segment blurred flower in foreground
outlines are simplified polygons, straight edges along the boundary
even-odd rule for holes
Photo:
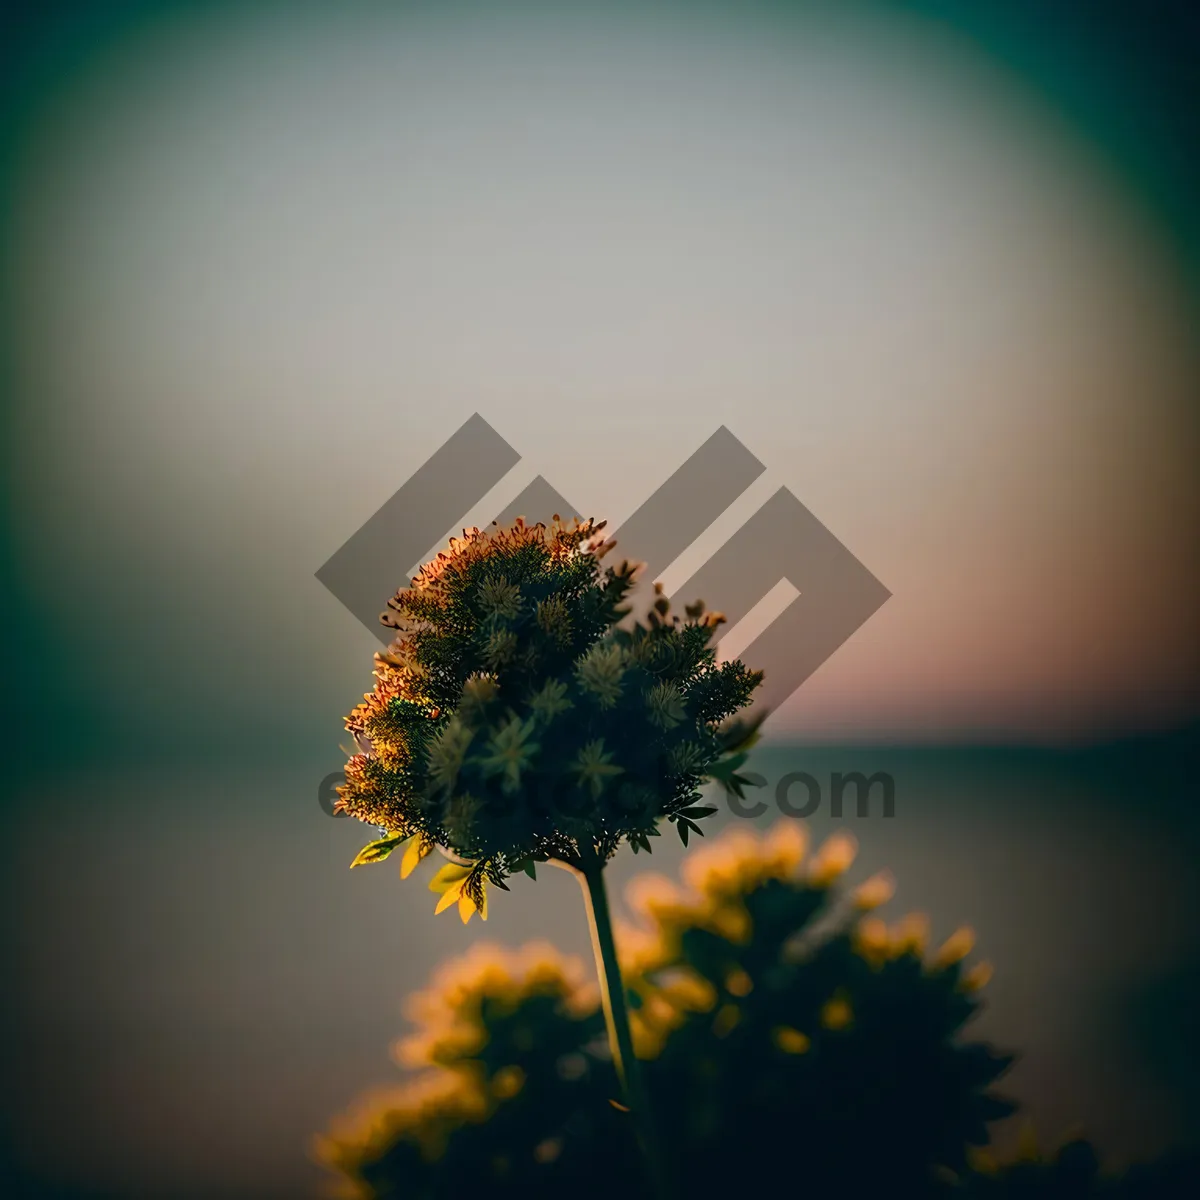
[[[965,1172],[969,1147],[987,1142],[987,1123],[1013,1110],[988,1088],[1012,1060],[982,1044],[962,1042],[958,1032],[979,1005],[960,955],[927,958],[916,949],[904,925],[891,932],[838,887],[853,858],[854,842],[838,835],[808,858],[803,826],[786,820],[764,837],[730,832],[685,860],[685,888],[657,876],[636,879],[628,897],[640,925],[618,932],[635,1040],[672,1167],[684,1193],[707,1195],[744,1188],[748,1178],[796,1182],[820,1195],[835,1185],[852,1196],[876,1184],[900,1195],[931,1187],[935,1167]],[[409,1007],[418,1031],[403,1042],[402,1062],[468,1080],[474,1099],[454,1101],[462,1115],[448,1132],[444,1103],[426,1123],[386,1115],[386,1102],[359,1129],[344,1129],[323,1143],[322,1157],[369,1196],[451,1197],[474,1189],[501,1196],[562,1194],[644,1196],[642,1176],[629,1162],[634,1149],[628,1120],[614,1105],[616,1083],[595,1004],[568,961],[541,947],[521,957],[481,948],[446,969]]]
[[[681,1194],[703,1196],[770,1190],[786,1195],[888,1195],[948,1200],[1158,1200],[1200,1194],[1200,1158],[1183,1153],[1113,1178],[1101,1175],[1092,1147],[1075,1138],[1044,1154],[1027,1133],[1015,1155],[1004,1161],[987,1148],[988,1124],[1014,1110],[989,1088],[1013,1059],[961,1037],[962,1026],[978,1008],[983,964],[966,965],[974,940],[965,928],[928,954],[926,920],[918,914],[889,925],[872,912],[891,895],[891,876],[879,876],[843,893],[838,880],[854,861],[854,840],[839,833],[809,856],[803,826],[788,820],[763,837],[735,830],[684,860],[684,888],[660,876],[635,879],[628,896],[640,924],[621,931],[621,948],[638,1046]],[[342,1195],[368,1200],[448,1200],[478,1194],[496,1197],[648,1197],[628,1115],[615,1102],[617,1084],[595,995],[579,963],[540,943],[515,954],[483,945],[438,970],[430,988],[412,998],[408,1010],[417,1030],[397,1046],[399,1060],[419,1072],[397,1090],[369,1096],[318,1143],[318,1155],[339,1177]]]
[[[631,904],[643,929],[629,943],[637,958],[637,988],[646,1001],[633,1014],[639,1049],[655,1059],[648,1078],[667,1144],[685,1145],[688,1176],[713,1188],[735,1188],[747,1170],[747,1155],[766,1178],[802,1178],[820,1193],[836,1187],[856,1195],[878,1190],[910,1195],[928,1186],[934,1169],[964,1170],[968,1148],[988,1142],[988,1123],[1009,1115],[1015,1106],[990,1090],[1013,1058],[961,1037],[963,1028],[979,1007],[979,998],[965,982],[964,934],[954,935],[950,953],[925,953],[922,917],[909,917],[890,928],[873,912],[891,896],[891,877],[880,875],[852,889],[840,885],[858,850],[852,837],[841,831],[810,852],[802,824],[783,820],[762,838],[739,829],[690,854],[682,866],[686,888],[644,878],[631,889]],[[661,1004],[654,999],[682,986],[707,995],[707,1004]]]
[[[342,1177],[338,1194],[347,1197],[457,1197],[485,1193],[590,1195],[593,1180],[612,1175],[611,1154],[622,1154],[635,1189],[641,1181],[629,1119],[611,1104],[619,1086],[605,1042],[605,1025],[595,986],[585,982],[583,964],[539,943],[515,953],[479,943],[464,956],[442,966],[428,989],[411,998],[407,1009],[416,1031],[395,1046],[398,1061],[418,1072],[400,1089],[368,1095],[317,1142],[317,1154]]]

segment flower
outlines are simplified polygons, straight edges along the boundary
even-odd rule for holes
[[[507,876],[551,859],[573,865],[610,858],[623,841],[648,852],[662,820],[672,821],[684,843],[714,809],[698,805],[700,783],[711,778],[736,791],[745,781],[736,773],[760,721],[729,721],[748,704],[762,676],[737,662],[717,664],[713,636],[720,619],[697,603],[674,617],[660,587],[647,618],[626,623],[636,566],[602,564],[613,545],[594,521],[565,523],[556,517],[550,528],[541,524],[466,530],[389,601],[382,621],[397,632],[396,640],[376,658],[374,688],[345,720],[355,742],[338,808],[384,832],[358,855],[354,865],[382,861],[403,845],[405,875],[437,846],[465,870],[438,873],[438,912],[457,904],[464,921],[485,909],[488,884],[504,889]]]
[[[875,875],[855,889],[852,899],[857,908],[865,912],[880,907],[892,899],[895,888],[894,881],[890,873],[885,871]]]
[[[831,836],[819,849],[810,866],[809,877],[814,887],[827,888],[851,866],[857,854],[857,842],[852,833],[840,831]]]
[[[822,1006],[820,1013],[820,1023],[825,1029],[837,1031],[845,1029],[851,1025],[853,1020],[853,1011],[849,1002],[843,993],[833,997]]]
[[[462,1186],[502,1188],[505,1195],[526,1195],[553,1182],[575,1179],[574,1194],[583,1194],[607,1155],[635,1153],[627,1124],[607,1103],[617,1087],[611,1064],[598,1046],[605,1027],[597,992],[580,961],[541,942],[514,951],[478,942],[464,955],[440,966],[427,988],[411,996],[405,1010],[415,1030],[395,1045],[394,1056],[410,1073],[402,1086],[370,1093],[315,1143],[316,1157],[339,1175],[345,1194],[364,1199],[401,1194],[418,1198],[461,1194]]]
[[[959,962],[971,952],[975,943],[975,934],[969,927],[963,926],[956,930],[938,951],[935,961],[939,967],[945,967]]]
[[[763,835],[730,829],[684,860],[684,881],[644,874],[631,882],[626,899],[639,924],[617,930],[634,1048],[659,1111],[682,1194],[735,1194],[749,1170],[774,1181],[801,1163],[807,1191],[936,1197],[929,1181],[935,1169],[974,1181],[967,1158],[987,1137],[987,1124],[1013,1110],[991,1087],[1013,1060],[961,1032],[978,1005],[970,988],[979,968],[963,969],[964,940],[927,962],[912,935],[925,928],[923,918],[902,926],[903,942],[875,915],[854,904],[855,888],[804,870],[805,828],[789,819]],[[459,1195],[466,1184],[502,1199],[525,1195],[623,1195],[646,1200],[629,1122],[604,1045],[597,988],[584,985],[582,966],[542,944],[514,952],[477,944],[463,958],[445,965],[407,1008],[417,1030],[398,1045],[397,1058],[415,1074],[411,1089],[377,1101],[395,1112],[377,1111],[352,1145],[345,1137],[324,1157],[345,1178],[367,1182],[369,1197]],[[817,853],[818,864],[845,861],[845,842]],[[418,1121],[411,1114],[441,1095],[449,1096]],[[460,1079],[437,1087],[425,1078],[431,1071]]]
[[[924,913],[913,913],[907,915],[898,922],[891,936],[891,952],[893,956],[912,955],[919,958],[923,956],[927,945],[929,933],[929,919]]]
[[[622,773],[623,768],[612,762],[613,754],[605,751],[603,739],[597,739],[586,744],[580,751],[576,760],[575,774],[580,783],[587,788],[593,799],[598,798],[604,789],[606,781]]]
[[[780,1050],[787,1054],[804,1054],[811,1048],[811,1038],[799,1031],[786,1026],[779,1026],[773,1032],[773,1039]]]
[[[964,992],[972,993],[980,990],[989,983],[993,974],[992,964],[985,959],[976,964],[961,976],[960,986]]]

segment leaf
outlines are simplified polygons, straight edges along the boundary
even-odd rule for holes
[[[736,772],[738,768],[744,765],[748,758],[748,753],[743,752],[733,753],[719,759],[711,766],[708,773],[711,778],[723,782],[731,778]]]
[[[525,862],[522,869],[526,875],[532,879],[536,880],[536,870],[534,861],[532,859]]]
[[[728,752],[747,751],[759,741],[761,736],[761,727],[768,714],[764,711],[757,714],[752,718],[734,718],[717,732],[723,749]]]
[[[406,834],[401,833],[388,835],[368,844],[361,849],[350,864],[352,868],[362,865],[383,861],[400,845],[407,840]]]
[[[681,810],[679,815],[689,818],[694,818],[699,819],[716,813],[718,810],[716,806],[693,806],[688,808]]]
[[[709,768],[708,777],[720,783],[725,792],[744,799],[744,788],[756,786],[755,780],[762,777],[739,774],[738,769],[748,760],[748,754],[743,751],[719,760]]]

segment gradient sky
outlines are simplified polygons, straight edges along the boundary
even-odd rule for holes
[[[373,640],[313,573],[471,414],[479,411],[524,458],[465,521],[487,521],[537,474],[615,527],[722,423],[766,464],[762,479],[665,576],[680,583],[778,486],[788,486],[894,594],[782,709],[756,763],[773,782],[785,769],[890,771],[897,781],[897,819],[849,821],[863,843],[862,874],[889,865],[901,883],[897,907],[928,910],[939,935],[968,920],[998,967],[985,1033],[1026,1052],[1012,1082],[1050,1138],[1078,1119],[1113,1157],[1156,1152],[1200,1113],[1185,1051],[1197,969],[1195,765],[1180,740],[1076,755],[1027,745],[1171,729],[1197,717],[1200,338],[1200,162],[1172,89],[1195,62],[1157,50],[1115,0],[800,4],[520,4],[98,3],[41,3],[39,44],[0,92],[1,363],[11,451],[5,473],[15,608],[2,651],[13,696],[0,873],[6,987],[0,1120],[31,1173],[135,1196],[295,1198],[314,1184],[306,1139],[365,1085],[386,1078],[403,996],[482,931],[434,918],[423,886],[346,868],[368,833],[319,810],[315,784],[340,764],[341,718],[369,685]],[[586,954],[584,918],[564,879],[514,885],[486,929],[509,945],[540,936]],[[954,751],[959,741],[1019,742],[1025,749]],[[619,883],[645,862],[625,854],[612,868]]]
[[[262,734],[317,725],[358,695],[371,640],[313,578],[313,571],[475,410],[526,457],[471,519],[487,520],[538,472],[592,514],[618,522],[721,423],[765,462],[768,475],[693,552],[701,560],[774,488],[786,484],[888,586],[894,597],[776,716],[776,729],[822,738],[1069,737],[1177,723],[1196,709],[1195,307],[1166,229],[1116,161],[1013,70],[946,23],[870,6],[806,7],[794,19],[731,19],[718,8],[552,13],[503,8],[237,5],[165,10],[100,48],[33,108],[19,145],[13,218],[17,458],[13,482],[22,582],[53,629],[85,617],[106,632],[71,669],[77,694],[126,736],[170,737],[180,714],[162,706],[166,678],[187,675],[186,705],[216,738],[256,721]]]

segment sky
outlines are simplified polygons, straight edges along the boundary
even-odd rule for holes
[[[1198,663],[1200,185],[1191,7],[1162,4],[1147,22],[1127,3],[574,4],[229,3],[14,5],[0,48],[0,367],[4,407],[6,836],[0,843],[3,953],[13,969],[0,1041],[9,1069],[0,1122],[27,1179],[128,1196],[297,1197],[316,1184],[306,1140],[365,1085],[386,1080],[403,996],[481,931],[433,920],[424,888],[345,867],[368,832],[321,811],[317,783],[341,764],[342,717],[369,686],[375,639],[315,578],[319,567],[475,412],[521,456],[461,523],[489,521],[538,475],[616,531],[658,484],[723,425],[763,463],[763,473],[662,576],[681,585],[780,487],[789,489],[892,594],[771,718],[761,772],[890,771],[898,815],[855,822],[865,871],[893,868],[901,907],[929,911],[937,934],[969,921],[997,967],[987,1034],[1026,1051],[1013,1085],[1053,1135],[1079,1119],[1115,1157],[1154,1153],[1200,1114],[1187,1022],[1197,968],[1194,790]],[[539,936],[586,955],[586,929],[563,880],[513,888],[486,931],[510,945]]]
[[[606,9],[226,5],[165,8],[101,42],[27,108],[11,161],[10,278],[14,456],[9,484],[20,588],[48,629],[66,629],[82,615],[106,631],[70,669],[75,693],[113,740],[173,740],[182,724],[225,742],[253,723],[260,738],[313,728],[356,696],[371,639],[314,580],[315,569],[475,411],[522,454],[522,463],[462,522],[490,520],[538,473],[585,511],[616,524],[721,424],[763,461],[765,475],[693,549],[702,562],[780,485],[789,488],[887,587],[893,598],[773,717],[773,729],[818,739],[1075,739],[1183,724],[1196,714],[1196,358],[1194,288],[1170,226],[1120,160],[1005,61],[948,22],[912,11],[856,5],[735,18],[721,7]]]

